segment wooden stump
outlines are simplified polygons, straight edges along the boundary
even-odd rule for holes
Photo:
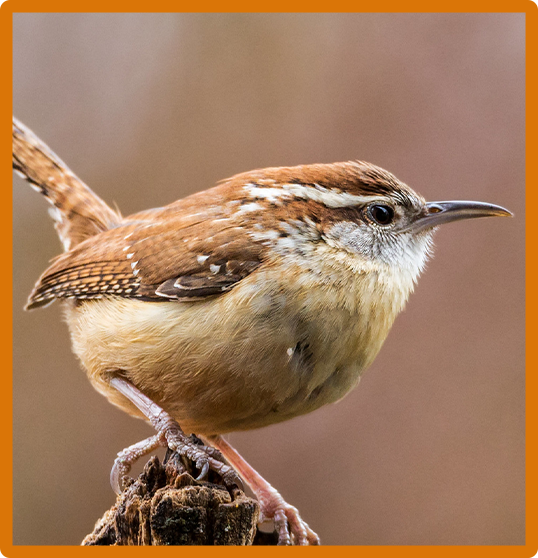
[[[208,482],[195,480],[178,454],[168,451],[163,464],[156,456],[150,459],[137,479],[128,481],[128,485],[118,497],[116,503],[97,522],[93,531],[83,539],[82,545],[231,545],[276,544],[276,533],[258,532],[259,505],[257,501],[245,495],[239,488],[227,489],[219,477],[211,472]]]

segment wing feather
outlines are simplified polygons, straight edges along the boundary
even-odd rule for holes
[[[179,202],[163,208],[145,211],[127,218],[118,227],[98,234],[79,244],[72,250],[57,257],[39,280],[29,298],[27,309],[49,304],[55,298],[93,299],[111,295],[155,301],[175,300],[190,301],[225,293],[260,266],[263,261],[266,247],[252,239],[241,224],[223,209],[223,204],[217,198],[215,203],[206,205],[203,214],[193,213],[189,206],[183,208]]]

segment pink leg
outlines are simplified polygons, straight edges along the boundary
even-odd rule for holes
[[[297,509],[285,502],[281,495],[242,458],[233,447],[220,436],[209,437],[213,445],[218,448],[227,460],[237,471],[254,492],[259,501],[261,510],[260,521],[273,519],[279,536],[279,545],[319,545],[320,541],[318,535],[310,529],[306,522],[302,520]]]
[[[115,377],[110,380],[110,384],[132,402],[147,418],[158,432],[156,436],[127,448],[127,455],[130,456],[129,449],[135,448],[133,454],[138,453],[138,457],[146,453],[146,449],[152,444],[161,445],[157,443],[161,436],[165,439],[162,445],[166,445],[173,450],[193,461],[200,472],[198,479],[204,478],[210,469],[214,471],[220,475],[226,486],[241,486],[241,480],[235,471],[225,463],[220,452],[211,447],[196,444],[192,439],[184,434],[179,425],[168,413],[125,379],[119,377]],[[130,460],[129,466],[138,458]],[[114,467],[111,475],[115,475]]]

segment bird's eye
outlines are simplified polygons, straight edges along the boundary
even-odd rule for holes
[[[379,225],[385,226],[391,224],[394,218],[394,212],[393,208],[387,205],[374,204],[368,207],[368,215],[372,221]]]

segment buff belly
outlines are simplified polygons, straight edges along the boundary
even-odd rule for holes
[[[110,387],[108,381],[111,375],[121,374],[174,417],[186,431],[207,435],[256,428],[289,419],[340,399],[358,382],[362,370],[374,359],[394,318],[372,321],[367,304],[357,299],[352,288],[341,293],[331,285],[298,283],[296,292],[284,296],[277,278],[269,271],[242,280],[241,286],[219,297],[197,302],[149,302],[117,297],[66,305],[73,346],[94,387],[116,405],[133,415],[140,416],[139,411],[127,400]],[[319,297],[315,289],[326,289]]]

